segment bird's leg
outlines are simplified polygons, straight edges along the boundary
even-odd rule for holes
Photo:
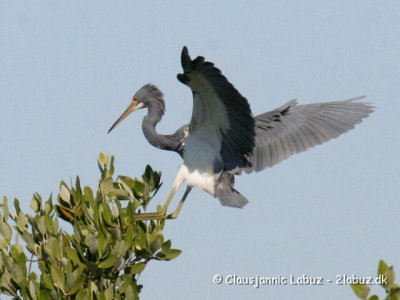
[[[172,219],[178,218],[177,217],[186,199],[192,188],[192,187],[188,185],[183,196],[174,212],[173,213],[168,215]]]
[[[135,214],[135,218],[138,220],[158,220],[175,218],[179,213],[180,209],[183,204],[184,203],[181,204],[182,200],[184,201],[184,200],[190,192],[191,188],[188,187],[182,199],[177,208],[177,210],[175,210],[173,214],[171,214],[167,215],[166,213],[169,205],[175,194],[183,182],[184,178],[184,176],[182,176],[182,168],[178,173],[176,177],[172,188],[170,193],[169,194],[162,207],[160,212]],[[174,213],[176,216],[174,217],[173,218]]]
[[[161,213],[163,214],[167,214],[166,213],[168,209],[168,207],[175,194],[177,190],[177,188],[173,187],[170,193],[164,203],[161,209]]]
[[[143,213],[139,214],[135,214],[135,219],[138,220],[154,220],[167,219],[167,217],[166,213],[169,205],[175,194],[178,188],[174,185],[163,205],[160,212]]]
[[[135,217],[136,220],[156,220],[173,219],[177,218],[182,207],[186,199],[192,188],[191,186],[187,186],[186,190],[183,196],[174,212],[170,214],[166,214],[166,211],[170,202],[174,195],[176,191],[172,190],[165,202],[160,213],[148,213],[136,214]]]

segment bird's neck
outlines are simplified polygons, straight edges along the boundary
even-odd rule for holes
[[[177,130],[174,134],[168,135],[159,134],[156,130],[156,126],[161,119],[164,111],[164,109],[159,109],[158,107],[154,107],[148,106],[148,111],[147,115],[143,118],[142,127],[143,132],[145,136],[149,143],[155,147],[163,150],[174,151],[182,156],[182,142],[185,136],[185,126],[184,126]]]
[[[143,132],[145,137],[152,146],[162,149],[165,149],[167,142],[164,135],[160,134],[156,131],[156,127],[159,122],[161,119],[162,114],[151,111],[154,109],[149,107],[148,114],[143,118],[142,127]]]

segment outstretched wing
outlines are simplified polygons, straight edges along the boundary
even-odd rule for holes
[[[302,105],[298,105],[295,99],[274,110],[255,117],[256,131],[256,144],[253,154],[248,158],[252,165],[244,170],[248,173],[255,171],[260,171],[267,167],[271,167],[276,164],[292,155],[306,150],[314,146],[321,144],[350,130],[364,119],[373,111],[373,107],[365,103],[354,101],[365,97],[360,97],[349,100]]]
[[[231,170],[238,167],[241,168],[248,166],[247,156],[251,155],[255,144],[255,125],[248,102],[234,87],[211,62],[206,62],[204,58],[200,56],[192,61],[185,46],[182,51],[181,60],[184,73],[177,76],[178,80],[190,87],[193,94],[193,110],[189,130],[190,134],[190,138],[199,140],[203,145],[207,145],[212,150],[218,150],[224,163],[214,167],[216,173],[222,169]]]

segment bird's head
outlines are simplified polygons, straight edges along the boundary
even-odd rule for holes
[[[134,95],[129,105],[119,118],[115,122],[111,127],[108,132],[109,133],[131,113],[137,110],[148,107],[149,108],[153,108],[157,109],[161,117],[165,110],[165,103],[163,99],[163,94],[155,85],[151,84],[146,84],[137,91]]]

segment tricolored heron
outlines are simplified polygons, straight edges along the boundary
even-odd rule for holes
[[[137,219],[171,219],[177,217],[184,202],[193,187],[199,188],[218,198],[222,205],[241,208],[249,201],[234,188],[234,176],[243,173],[257,172],[274,165],[294,154],[298,153],[337,137],[353,128],[373,111],[373,107],[366,103],[355,101],[364,97],[340,101],[302,105],[298,105],[296,100],[292,100],[278,108],[254,117],[247,101],[213,64],[200,56],[193,60],[189,57],[188,50],[185,46],[180,57],[184,73],[177,75],[178,80],[191,88],[193,95],[193,109],[191,121],[170,135],[163,135],[156,132],[156,126],[165,112],[165,104],[162,92],[152,84],[145,85],[135,93],[129,106],[111,127],[109,132],[132,112],[146,107],[148,111],[142,122],[143,133],[151,145],[163,150],[176,151],[183,159],[183,164],[177,174],[172,189],[159,213],[145,213],[136,215]],[[186,190],[175,211],[170,214],[166,214],[169,203],[183,182],[187,184]]]

